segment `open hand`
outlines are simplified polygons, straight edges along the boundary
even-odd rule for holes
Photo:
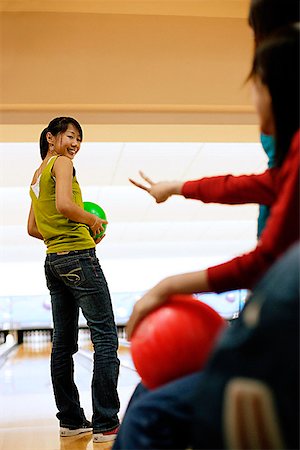
[[[178,194],[178,188],[183,183],[177,182],[164,181],[160,182],[154,182],[141,171],[139,171],[139,175],[147,183],[145,184],[140,183],[130,178],[129,179],[130,182],[139,188],[147,192],[155,199],[157,203],[165,202],[168,198],[174,194]]]

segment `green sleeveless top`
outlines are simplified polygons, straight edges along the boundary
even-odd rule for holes
[[[71,221],[56,210],[56,182],[52,172],[53,166],[58,156],[51,158],[35,184],[30,186],[30,195],[32,202],[37,227],[42,236],[47,247],[47,253],[52,253],[68,251],[89,249],[95,247],[95,243],[89,232],[89,227],[84,224]],[[81,190],[75,175],[73,175],[72,185],[73,201],[79,206],[83,208],[83,204]]]

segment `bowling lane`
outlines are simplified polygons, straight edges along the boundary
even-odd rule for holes
[[[50,376],[49,358],[52,344],[43,337],[43,341],[26,342],[13,350],[0,370],[0,450],[72,450],[109,449],[112,444],[92,444],[92,434],[73,438],[60,438],[58,431],[58,422],[55,416],[57,410],[54,401]],[[81,344],[81,349],[75,356],[75,379],[80,392],[81,402],[88,418],[92,416],[90,390],[92,371],[92,353],[89,341],[85,339]],[[120,418],[122,418],[129,399],[139,379],[133,368],[129,353],[129,348],[121,345],[119,353],[121,364],[119,382],[119,392],[121,404]]]

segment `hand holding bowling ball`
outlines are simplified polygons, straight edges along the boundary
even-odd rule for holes
[[[170,297],[166,303],[143,318],[134,331],[131,340],[131,352],[133,361],[143,383],[147,388],[152,389],[183,376],[201,370],[205,364],[219,334],[225,326],[225,321],[215,310],[190,295],[175,295]]]
[[[95,215],[101,219],[106,221],[106,215],[104,211],[100,206],[95,203],[91,202],[85,202],[83,203],[84,207],[84,210],[90,213]],[[103,236],[105,232],[107,225],[108,224],[104,223],[102,224],[103,228],[103,231],[95,236],[93,236],[93,234],[90,229],[91,236],[93,237],[94,241],[95,240]]]

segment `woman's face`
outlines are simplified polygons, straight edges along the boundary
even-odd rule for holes
[[[57,154],[65,156],[71,159],[73,159],[79,150],[81,143],[81,138],[79,132],[76,127],[72,124],[68,124],[68,127],[66,131],[55,136],[50,135],[52,139],[51,142],[54,146],[54,150]]]
[[[256,75],[252,80],[252,96],[254,105],[256,109],[258,115],[260,128],[261,132],[267,135],[275,136],[275,126],[273,113],[272,106],[272,101],[268,87],[264,84],[262,82],[259,76]]]

